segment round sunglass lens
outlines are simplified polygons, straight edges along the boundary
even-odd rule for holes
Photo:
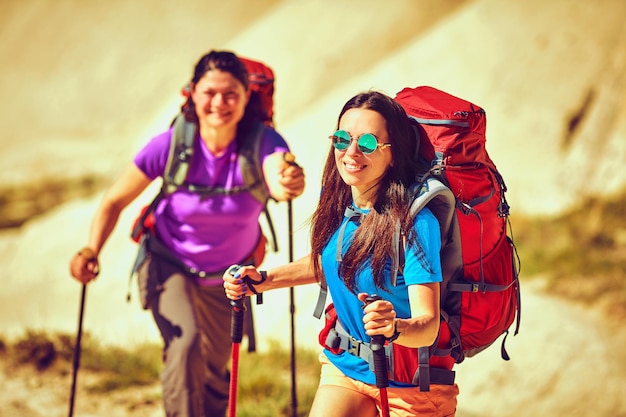
[[[359,137],[358,142],[358,146],[361,152],[365,154],[370,154],[374,152],[377,148],[378,143],[376,138],[373,134],[367,133]]]
[[[348,132],[341,130],[337,130],[333,136],[333,140],[334,146],[337,150],[341,150],[342,151],[347,149],[350,145],[351,140],[350,136]]]

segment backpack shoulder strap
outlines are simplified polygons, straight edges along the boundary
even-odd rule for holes
[[[278,247],[276,234],[267,204],[268,201],[271,197],[267,189],[264,177],[260,156],[261,145],[266,128],[265,123],[257,122],[252,128],[250,133],[243,143],[239,151],[239,164],[244,182],[247,186],[252,196],[264,205],[264,212],[272,239],[272,244],[274,252],[278,252]]]
[[[194,151],[193,146],[197,129],[195,124],[187,121],[181,112],[174,120],[171,124],[174,128],[170,142],[168,157],[165,169],[163,175],[163,184],[160,190],[138,219],[131,233],[131,238],[136,239],[140,234],[147,218],[156,208],[160,200],[165,196],[173,192],[184,183]]]
[[[447,245],[452,235],[455,211],[455,198],[451,190],[440,181],[432,177],[427,177],[424,181],[413,185],[412,190],[415,196],[410,209],[412,215],[415,216],[422,208],[427,207],[433,212],[439,222],[441,236],[442,248]],[[393,239],[392,250],[391,283],[395,286],[397,282],[397,276],[398,272],[402,273],[404,268],[406,239],[402,236],[399,222],[397,222],[395,228]],[[322,275],[320,282],[320,290],[313,316],[319,319],[323,311],[328,292],[325,277]]]
[[[426,177],[424,181],[414,184],[411,188],[415,197],[411,205],[410,211],[413,217],[425,207],[428,207],[435,216],[439,222],[442,248],[446,246],[451,236],[456,200],[451,190],[439,180],[433,177]],[[399,223],[397,223],[394,235],[392,249],[392,275],[391,280],[393,285],[396,285],[398,272],[402,273],[405,261],[405,239],[400,234]]]
[[[439,180],[429,176],[424,182],[412,186],[416,196],[411,206],[411,212],[414,216],[424,207],[428,207],[440,223],[442,247],[446,243],[449,237],[450,227],[455,211],[456,199],[450,189]]]
[[[197,127],[195,123],[187,121],[181,112],[174,121],[173,126],[173,130],[168,159],[163,176],[163,189],[166,194],[170,194],[173,192],[185,182],[194,152],[194,143],[197,131]]]
[[[262,204],[266,204],[270,197],[265,184],[260,157],[260,150],[262,141],[266,127],[263,123],[257,123],[252,128],[250,133],[243,143],[239,151],[239,164],[244,182],[248,185],[250,193]]]

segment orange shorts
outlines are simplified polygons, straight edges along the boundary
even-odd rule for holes
[[[388,404],[391,417],[435,416],[440,417],[451,417],[455,415],[459,390],[457,385],[436,385],[432,384],[429,392],[421,392],[418,387],[397,388],[387,387]],[[323,351],[319,356],[321,368],[320,386],[327,385],[340,386],[357,392],[372,398],[376,403],[378,410],[381,406],[379,390],[376,386],[363,383],[346,376],[335,366],[329,361]]]

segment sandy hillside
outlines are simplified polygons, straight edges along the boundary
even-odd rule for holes
[[[495,0],[397,0],[391,8],[387,2],[368,0],[333,2],[260,1],[186,2],[185,7],[164,2],[127,2],[116,0],[97,5],[73,0],[19,2],[12,0],[0,4],[0,58],[4,65],[0,82],[0,159],[5,169],[0,172],[2,195],[23,197],[12,209],[19,214],[37,202],[47,211],[18,229],[0,234],[0,275],[7,284],[0,296],[0,334],[15,335],[28,328],[75,332],[80,287],[67,276],[67,261],[85,241],[91,216],[101,196],[103,185],[96,185],[96,195],[81,192],[81,177],[105,185],[149,137],[166,126],[180,103],[179,88],[185,83],[198,56],[213,47],[229,48],[271,64],[277,75],[277,124],[307,172],[309,184],[304,196],[294,202],[295,256],[307,252],[307,219],[316,201],[321,165],[338,110],[348,97],[361,90],[375,88],[394,94],[404,86],[430,84],[478,103],[488,111],[488,150],[507,181],[513,214],[546,214],[561,211],[588,194],[619,191],[626,183],[626,77],[626,1],[600,0],[595,2],[522,0],[503,2]],[[524,286],[522,333],[506,342],[513,361],[501,362],[496,348],[459,366],[460,416],[613,416],[626,415],[622,393],[626,364],[614,351],[622,351],[623,328],[606,327],[597,313],[550,298],[536,284]],[[128,273],[136,249],[128,239],[128,230],[137,211],[154,193],[153,187],[127,209],[101,257],[103,275],[88,289],[85,329],[107,343],[131,344],[159,340],[149,315],[141,311],[136,300],[125,303]],[[273,338],[287,343],[289,324],[287,291],[267,294],[265,306],[256,309],[261,349]],[[296,289],[297,344],[314,347],[319,322],[311,317],[317,291],[314,287]],[[281,252],[267,256],[266,267],[286,261],[286,206],[271,206],[281,242]],[[51,203],[39,197],[51,183],[72,184],[72,191],[83,198],[59,198]],[[4,381],[5,393],[34,389],[17,381]],[[46,403],[22,409],[56,409],[60,392]],[[23,404],[29,399],[12,393],[6,401]],[[42,410],[13,415],[45,415]],[[53,195],[71,195],[66,189]]]

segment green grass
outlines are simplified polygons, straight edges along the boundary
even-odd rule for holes
[[[512,218],[515,240],[522,263],[522,278],[540,276],[547,279],[547,290],[559,296],[589,305],[601,303],[609,315],[618,318],[626,318],[626,245],[626,191],[609,199],[589,199],[579,206],[555,218]]]
[[[242,353],[240,360],[237,411],[238,417],[266,417],[291,416],[291,365],[290,352],[287,347],[283,347],[277,344],[272,344],[268,353]],[[296,349],[296,394],[298,405],[298,416],[307,416],[312,402],[319,379],[319,372],[318,351]]]
[[[117,392],[130,388],[160,384],[159,375],[162,368],[161,345],[149,344],[130,349],[101,345],[88,334],[84,334],[81,343],[80,372],[87,372],[96,377],[81,378],[81,384],[87,384],[86,390],[95,395]],[[291,355],[289,349],[273,343],[267,353],[249,353],[243,348],[240,354],[237,412],[238,417],[254,416],[259,417],[291,416]],[[67,377],[69,391],[75,341],[75,337],[65,334],[50,334],[38,331],[27,330],[22,336],[10,342],[0,336],[0,356],[13,367],[31,366],[41,372],[56,372]],[[296,349],[296,380],[298,408],[297,416],[306,416],[311,405],[319,379],[318,351]],[[141,403],[160,403],[160,398],[153,398],[155,394],[147,394],[151,398],[144,398]]]
[[[147,345],[139,346],[131,350],[101,345],[88,334],[84,334],[81,343],[80,369],[99,374],[98,382],[89,386],[88,391],[96,393],[102,393],[134,386],[140,386],[152,384],[157,381],[161,367],[161,348],[156,345]],[[75,337],[65,334],[50,334],[40,331],[27,330],[22,336],[12,342],[8,342],[4,339],[0,342],[2,355],[15,365],[31,365],[40,371],[48,371],[69,374],[73,361]]]

